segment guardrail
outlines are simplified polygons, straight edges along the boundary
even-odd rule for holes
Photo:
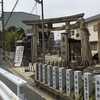
[[[0,100],[2,99],[3,100],[20,100],[19,97],[18,97],[5,85],[1,80],[0,83],[0,95],[1,99]]]
[[[0,75],[1,75],[9,80],[14,83],[17,87],[17,96],[20,97],[20,86],[25,85],[27,82],[21,78],[7,71],[2,68],[0,68]]]

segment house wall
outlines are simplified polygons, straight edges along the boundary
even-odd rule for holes
[[[97,41],[98,41],[98,35],[96,26],[98,22],[99,21],[92,21],[94,22],[89,22],[87,26],[89,30],[90,34],[89,40],[90,42]]]
[[[91,51],[92,51],[92,55],[96,54],[98,51],[98,34],[96,24],[97,26],[97,24],[100,20],[94,20],[96,21],[87,22],[87,27],[89,31],[90,35],[89,39],[90,43]],[[79,29],[75,29],[74,32],[74,36],[72,31],[71,36],[71,38],[75,39],[80,40],[81,38],[80,30]],[[77,33],[79,35],[77,38]]]
[[[96,21],[89,22],[87,26],[89,30],[90,34],[90,38],[89,38],[91,50],[92,51],[92,55],[95,55],[98,51],[98,35],[97,28],[97,24],[100,20],[96,20]]]

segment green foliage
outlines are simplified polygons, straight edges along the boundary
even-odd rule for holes
[[[9,27],[5,33],[5,50],[9,51],[13,51],[15,48],[15,43],[17,40],[21,40],[23,38],[24,34],[24,30],[21,28],[17,28],[13,26],[11,27]]]
[[[13,45],[15,41],[14,36],[15,38],[15,33],[13,32],[6,32],[5,35],[5,49],[9,51],[11,50],[12,46]]]

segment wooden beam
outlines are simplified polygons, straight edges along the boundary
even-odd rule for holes
[[[61,27],[45,27],[44,31],[46,32],[51,31],[57,31],[66,30],[66,25],[62,25]],[[80,27],[80,24],[76,22],[75,24],[70,25],[70,29],[76,29]],[[39,31],[42,31],[41,27],[40,29],[39,27]]]
[[[78,20],[78,19],[83,17],[84,15],[84,13],[80,13],[82,14],[77,14],[75,15],[62,17],[56,18],[52,18],[46,19],[44,20],[44,24],[47,24],[52,23],[52,24],[66,22],[74,21]],[[25,24],[30,25],[37,24],[41,24],[42,22],[42,20],[32,20],[28,21],[23,21]]]

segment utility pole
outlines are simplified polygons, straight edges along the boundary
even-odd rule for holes
[[[0,4],[1,2],[1,11],[2,9],[1,13],[2,11],[1,16],[1,20],[2,26],[1,33],[0,37],[1,35],[0,43],[0,47],[3,51],[4,47],[4,0],[1,0]],[[1,50],[1,55],[0,56],[1,56],[3,52]]]
[[[2,0],[2,6],[1,4],[2,8],[2,44],[3,56],[5,56],[5,50],[4,52],[5,48],[5,40],[4,36],[5,38],[5,34],[4,21],[4,0]]]
[[[2,0],[2,5],[1,3],[2,9],[2,43],[3,41],[2,45],[4,45],[4,0]]]
[[[45,43],[44,30],[44,11],[43,7],[44,9],[43,4],[43,0],[41,0],[41,5],[42,17],[42,41],[43,53],[43,63],[45,63]]]
[[[41,0],[34,0],[38,3],[41,4],[41,11],[42,23],[42,46],[43,56],[42,54],[43,58],[43,63],[45,63],[45,43],[44,30],[44,6],[43,8],[44,5],[43,0],[39,1]]]

